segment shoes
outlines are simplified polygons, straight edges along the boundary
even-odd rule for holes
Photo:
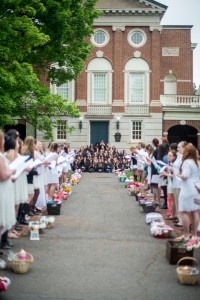
[[[8,234],[8,238],[14,239],[18,239],[19,237],[19,235],[18,235],[13,232],[9,232]]]
[[[161,207],[160,205],[160,209],[167,209],[167,205],[162,205]]]
[[[165,220],[173,220],[173,221],[177,220],[177,217],[166,217]]]
[[[178,218],[172,222],[175,223],[173,224],[179,223],[179,219]]]
[[[19,223],[25,225],[29,225],[29,222],[25,219],[23,219],[19,221]]]
[[[23,230],[23,226],[17,225],[15,227],[16,232],[17,231],[22,231]]]
[[[2,243],[4,244],[1,244],[0,248],[3,249],[4,249],[8,250],[12,248],[12,246],[7,243]]]
[[[200,238],[198,237],[193,237],[184,245],[187,249],[187,251],[190,251],[195,248],[196,249],[200,248]]]
[[[174,224],[175,227],[183,227],[183,225],[178,223]]]

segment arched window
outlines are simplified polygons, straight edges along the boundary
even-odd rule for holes
[[[126,63],[124,73],[125,71],[125,89],[124,93],[125,97],[125,103],[130,105],[145,104],[149,104],[149,67],[148,63],[144,60],[140,58],[132,58]]]
[[[111,104],[112,102],[112,67],[109,61],[103,58],[95,58],[88,64],[87,73],[88,73],[87,80],[87,102],[91,104]]]
[[[164,94],[168,95],[172,95],[172,94],[176,95],[177,93],[177,79],[175,75],[173,74],[167,74],[164,79]]]

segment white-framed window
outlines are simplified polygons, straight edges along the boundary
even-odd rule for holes
[[[134,104],[137,103],[143,103],[144,101],[144,73],[130,73],[130,102]]]
[[[57,129],[56,134],[57,140],[66,140],[67,138],[67,121],[65,120],[58,120],[57,123]]]
[[[61,96],[63,100],[64,99],[67,99],[69,103],[70,102],[74,102],[74,79],[73,81],[69,81],[59,86],[55,84],[52,85],[51,88],[53,94],[57,94]]]
[[[128,105],[149,105],[149,94],[150,94],[149,90],[150,90],[149,86],[150,82],[149,75],[150,72],[148,63],[143,59],[139,58],[132,58],[126,63],[124,73],[124,92],[125,104]]]
[[[107,105],[112,103],[112,67],[109,61],[104,58],[95,58],[88,63],[87,74],[87,102],[90,104],[103,105]]]
[[[105,73],[93,73],[93,102],[96,103],[106,103],[107,87],[107,74]]]
[[[142,47],[146,42],[147,38],[146,34],[143,30],[139,29],[135,29],[131,30],[128,34],[127,38],[130,45],[137,48]]]
[[[134,140],[142,140],[142,121],[132,121],[132,132],[131,139]]]
[[[98,28],[100,29],[95,29],[94,35],[91,38],[91,42],[94,46],[99,47],[103,47],[108,43],[110,38],[109,39],[109,35],[108,32],[104,29]]]
[[[69,82],[67,82],[59,86],[56,86],[56,94],[60,95],[62,98],[63,99],[68,99],[69,97]]]

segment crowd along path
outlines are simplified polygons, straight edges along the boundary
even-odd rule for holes
[[[61,215],[56,217],[56,223],[53,229],[46,230],[39,241],[31,241],[26,237],[14,241],[16,252],[22,248],[32,253],[35,260],[29,273],[21,275],[6,271],[2,273],[11,278],[12,284],[7,293],[0,296],[4,300],[47,300],[144,300],[160,299],[169,300],[199,299],[200,284],[196,286],[183,286],[178,283],[175,268],[169,265],[165,257],[165,241],[152,238],[149,231],[149,226],[145,224],[145,215],[133,197],[129,196],[126,190],[113,174],[96,174],[84,173],[78,186],[73,188],[73,193],[70,197],[62,206]]]

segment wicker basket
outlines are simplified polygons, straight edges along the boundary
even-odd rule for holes
[[[179,280],[181,284],[194,285],[195,285],[199,277],[199,266],[198,262],[195,258],[191,257],[185,257],[181,259],[177,262],[177,267],[176,269]],[[190,266],[179,266],[180,262],[184,260],[192,260],[196,264],[198,272],[197,274],[189,274],[188,272],[184,272],[184,268],[186,267],[191,270],[194,268]]]
[[[15,273],[22,274],[27,273],[29,271],[30,265],[34,260],[32,255],[29,253],[27,253],[27,259],[25,260],[20,260],[19,257],[19,253],[16,254],[17,260],[9,261],[9,264]]]
[[[143,209],[144,213],[148,213],[155,212],[156,209],[158,205],[156,203],[152,205],[141,204],[141,205]]]

